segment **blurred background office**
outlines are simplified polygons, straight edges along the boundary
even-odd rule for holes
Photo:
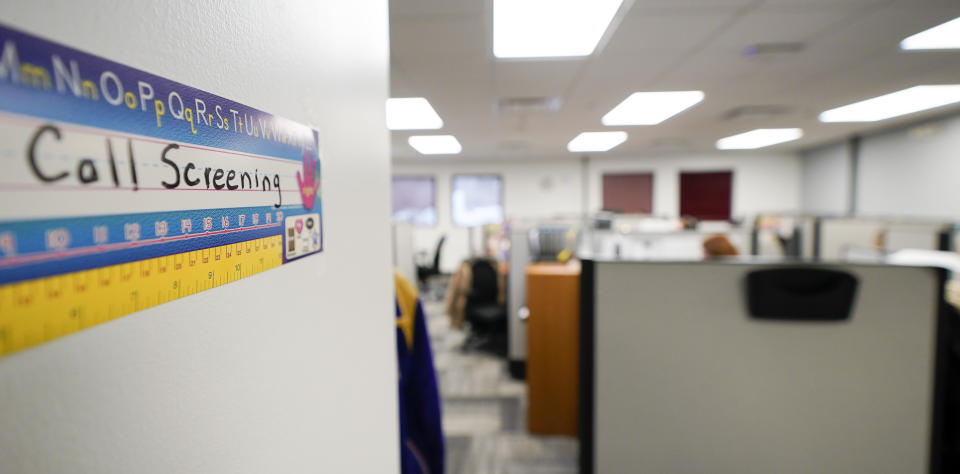
[[[943,356],[931,333],[945,337],[937,302],[950,277],[908,272],[891,264],[956,268],[960,198],[956,185],[960,172],[960,4],[950,1],[852,0],[618,0],[581,2],[396,0],[390,4],[391,64],[387,121],[391,130],[394,264],[420,285],[434,345],[447,445],[448,472],[922,472],[945,472],[950,443],[939,432],[946,396],[929,376]],[[697,315],[722,319],[711,331],[727,342],[708,342],[671,324]],[[868,409],[857,404],[852,382],[899,394]],[[864,372],[831,373],[830,353],[849,371],[896,365],[886,382]],[[729,366],[686,366],[685,359],[729,357]],[[892,356],[856,352],[868,338]],[[839,449],[844,437],[871,437],[869,441]],[[763,277],[747,275],[779,268],[798,272]],[[768,367],[754,367],[746,354],[768,359]],[[726,445],[725,429],[743,438]],[[831,461],[806,461],[798,452]],[[783,305],[799,308],[790,320]],[[747,398],[756,406],[734,408]],[[614,343],[626,354],[609,354]],[[838,419],[857,429],[837,428]]]
[[[4,0],[0,10],[0,473],[433,473],[467,474],[672,473],[960,473],[960,335],[956,305],[960,296],[960,0],[319,0],[231,1]]]

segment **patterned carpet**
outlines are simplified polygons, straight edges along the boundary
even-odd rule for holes
[[[443,405],[443,421],[447,447],[447,474],[571,474],[577,472],[577,441],[573,438],[533,436],[526,433],[526,385],[521,381],[512,380],[508,375],[505,361],[489,355],[474,353],[463,353],[460,349],[466,333],[451,328],[442,310],[442,302],[425,301],[424,306],[433,349]]]

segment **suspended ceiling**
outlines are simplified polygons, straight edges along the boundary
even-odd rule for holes
[[[392,0],[390,5],[392,97],[426,96],[445,122],[441,131],[392,131],[394,159],[546,159],[570,156],[565,144],[582,131],[624,130],[630,134],[628,141],[606,154],[618,156],[714,150],[716,139],[757,128],[801,127],[806,135],[800,140],[766,149],[776,151],[795,151],[960,110],[957,106],[875,123],[823,124],[816,120],[820,111],[920,84],[960,83],[960,51],[901,52],[897,45],[905,37],[960,16],[960,0],[643,0],[627,1],[594,55],[580,59],[498,60],[492,56],[492,0]],[[703,90],[707,97],[700,104],[656,126],[604,127],[599,119],[633,91]],[[421,156],[406,143],[409,136],[419,134],[453,134],[462,142],[463,154],[440,158]],[[500,103],[527,103],[536,98],[560,98],[561,107],[503,107]],[[745,50],[757,44],[768,44],[788,51],[752,57]]]

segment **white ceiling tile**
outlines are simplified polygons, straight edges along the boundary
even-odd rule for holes
[[[954,1],[952,6],[945,6],[922,8],[907,7],[894,4],[881,9],[877,9],[858,17],[843,28],[839,28],[826,32],[817,41],[832,42],[836,47],[851,48],[873,48],[879,50],[896,51],[899,47],[899,42],[906,37],[960,16],[960,1]]]
[[[789,7],[811,9],[820,9],[843,8],[869,6],[889,4],[892,0],[765,0],[764,6],[783,7]]]
[[[453,59],[447,58],[443,61],[430,60],[426,57],[414,58],[395,58],[394,63],[403,71],[403,77],[411,87],[428,89],[436,92],[456,94],[490,93],[492,84],[491,67],[487,61],[465,59]]]
[[[390,0],[390,16],[392,22],[395,18],[408,17],[423,18],[443,16],[462,15],[475,15],[484,13],[486,1],[480,0]]]
[[[815,109],[825,109],[839,106],[884,94],[916,85],[927,84],[960,83],[960,56],[954,61],[944,61],[944,56],[937,54],[917,54],[902,52],[884,54],[837,71],[814,82],[799,86],[794,89],[797,93],[809,96],[808,104]],[[818,113],[823,110],[814,110]]]
[[[565,98],[568,112],[586,114],[597,119],[633,92],[654,90],[653,85],[669,66],[677,62],[678,58],[672,53],[649,52],[645,54],[631,55],[611,55],[604,53],[588,63],[576,84]]]
[[[738,7],[743,7],[755,4],[758,0],[635,0],[633,4],[633,9],[658,8],[674,8],[679,9],[684,8],[688,9],[695,8]]]
[[[771,8],[758,8],[747,13],[741,17],[730,27],[711,42],[711,49],[744,51],[749,46],[761,43],[780,42],[806,42],[816,39],[818,35],[855,17],[857,9],[828,9],[786,10]]]
[[[603,49],[603,54],[634,54],[648,50],[665,50],[681,52],[689,51],[711,37],[736,16],[734,9],[720,12],[700,13],[673,9],[670,13],[649,13],[639,10],[634,10],[623,19]]]
[[[586,60],[578,59],[564,59],[562,60],[523,61],[504,61],[500,60],[494,62],[495,79],[495,92],[498,97],[541,97],[560,96],[564,95],[573,83],[577,74],[584,65]]]
[[[488,56],[487,40],[488,36],[482,14],[473,16],[453,17],[433,20],[423,19],[399,19],[391,22],[391,51],[402,57],[434,57],[453,56],[461,58],[466,57],[484,57]]]
[[[455,135],[465,148],[457,160],[569,155],[563,147],[578,132],[604,129],[599,118],[633,91],[704,89],[707,98],[695,107],[654,127],[623,127],[631,138],[617,149],[618,153],[642,153],[668,146],[711,150],[717,138],[759,127],[802,127],[806,136],[783,149],[796,149],[902,122],[897,119],[878,124],[820,124],[815,117],[823,110],[919,83],[960,82],[960,52],[908,53],[897,50],[900,39],[960,15],[960,0],[636,0],[602,51],[592,57],[572,60],[494,61],[489,56],[489,0],[402,0],[391,2],[392,94],[427,97],[444,120],[443,132]],[[496,106],[499,97],[537,97],[562,95],[565,103],[557,113],[499,113]],[[800,53],[760,59],[746,58],[744,48],[758,42],[801,41],[807,46]],[[731,120],[726,115],[731,109],[747,105],[783,105],[788,113],[775,117]],[[423,159],[405,143],[409,133],[393,132],[393,148],[396,158]],[[928,116],[921,114],[901,120],[909,121]]]

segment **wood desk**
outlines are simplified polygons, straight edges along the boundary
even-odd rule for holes
[[[530,312],[527,322],[527,340],[528,424],[529,431],[534,434],[576,436],[578,417],[578,382],[580,265],[551,264],[533,264],[527,267],[527,305]]]

